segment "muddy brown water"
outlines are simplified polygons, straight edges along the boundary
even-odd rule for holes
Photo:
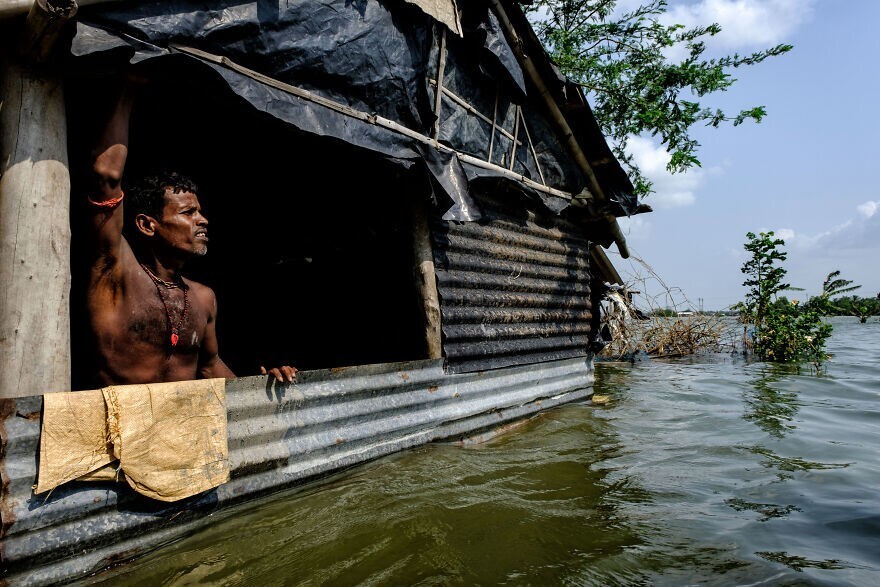
[[[595,393],[611,396],[607,406],[569,405],[547,412],[491,442],[467,447],[437,443],[371,462],[310,486],[219,515],[211,526],[83,584],[268,586],[287,585],[880,585],[880,322],[837,317],[829,349],[834,355],[823,374],[743,360],[734,354],[674,361],[597,365]]]

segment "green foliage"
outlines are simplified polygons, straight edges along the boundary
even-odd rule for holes
[[[799,309],[797,303],[791,303],[782,309],[775,307],[764,317],[764,326],[756,332],[755,351],[762,360],[784,363],[807,361],[817,365],[823,362],[827,357],[824,347],[832,332],[832,326],[822,320],[823,314],[815,310],[807,310]]]
[[[690,135],[691,127],[698,123],[714,127],[727,123],[737,126],[747,120],[761,121],[766,113],[763,106],[748,108],[733,115],[701,104],[701,100],[710,94],[728,89],[736,81],[731,74],[733,69],[759,63],[766,59],[789,51],[793,47],[784,44],[747,55],[736,54],[712,59],[704,58],[706,39],[719,33],[721,29],[716,23],[688,29],[682,25],[666,25],[659,22],[668,9],[665,0],[646,0],[645,4],[626,14],[613,14],[617,0],[536,0],[528,10],[539,37],[564,74],[590,92],[594,112],[604,134],[611,140],[614,153],[628,168],[639,195],[651,193],[651,183],[643,176],[625,149],[630,137],[647,134],[659,136],[671,158],[667,167],[670,172],[679,172],[700,164],[697,154],[699,143]],[[667,57],[674,48],[683,48],[686,55],[681,61],[673,62]]]
[[[807,303],[807,307],[821,312],[826,315],[839,315],[841,312],[836,301],[832,301],[833,297],[859,289],[860,285],[852,286],[853,280],[840,279],[840,270],[835,270],[828,274],[822,286],[822,293],[818,296],[811,297]]]
[[[835,270],[828,274],[823,284],[822,292],[821,296],[825,298],[829,298],[853,291],[861,287],[861,285],[850,286],[854,282],[851,280],[840,279],[840,270]]]
[[[744,302],[738,305],[742,322],[753,325],[753,351],[762,360],[785,363],[808,361],[818,365],[826,359],[825,344],[832,331],[832,326],[821,319],[826,313],[822,304],[800,306],[798,300],[790,300],[778,294],[783,291],[793,289],[784,281],[787,271],[782,265],[788,254],[778,248],[784,245],[784,241],[774,237],[773,231],[756,235],[750,232],[746,234],[748,241],[743,247],[752,255],[740,269],[747,277],[743,285],[749,288]],[[825,284],[831,284],[830,275]],[[836,287],[844,287],[850,285],[846,283]]]
[[[751,258],[742,266],[741,271],[749,277],[743,284],[750,289],[746,296],[743,311],[746,315],[755,317],[757,321],[752,323],[760,326],[772,303],[781,291],[788,290],[791,286],[783,281],[787,271],[776,264],[786,261],[787,253],[776,249],[780,246],[784,246],[784,240],[773,238],[775,234],[771,231],[757,236],[751,232],[747,233],[748,242],[743,246],[751,254]]]
[[[867,322],[868,318],[874,316],[880,316],[880,298],[876,297],[872,298],[865,297],[861,297],[853,295],[836,298],[826,303],[820,296],[812,297],[808,303],[809,306],[820,303],[824,304],[829,315],[844,316],[855,316],[859,318],[862,323]]]

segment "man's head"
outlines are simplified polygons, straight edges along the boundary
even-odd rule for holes
[[[148,242],[152,248],[184,254],[203,255],[207,253],[207,220],[201,213],[201,208],[197,196],[198,186],[189,178],[174,172],[161,172],[160,174],[143,178],[140,182],[128,188],[126,195],[126,210],[137,235]]]

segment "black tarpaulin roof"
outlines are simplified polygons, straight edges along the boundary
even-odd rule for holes
[[[234,94],[254,108],[306,133],[338,139],[408,164],[419,163],[432,175],[436,191],[449,197],[445,218],[466,221],[480,217],[468,193],[473,184],[492,177],[514,181],[557,214],[570,205],[570,195],[584,192],[587,183],[554,131],[506,39],[496,17],[482,0],[461,3],[461,35],[430,17],[431,9],[414,4],[444,4],[439,0],[300,0],[296,2],[189,1],[174,0],[103,4],[85,7],[79,11],[67,71],[82,73],[122,68],[126,62],[159,64],[164,60],[192,60],[215,71]],[[612,215],[632,214],[638,206],[628,179],[610,152],[587,106],[574,112],[578,137],[610,201]],[[436,112],[436,86],[442,86],[441,108]],[[553,71],[542,50],[544,71]],[[564,81],[556,77],[551,84],[560,89]]]

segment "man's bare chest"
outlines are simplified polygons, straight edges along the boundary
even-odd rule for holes
[[[142,296],[140,300],[126,302],[125,308],[117,317],[118,323],[133,342],[172,347],[178,352],[197,351],[200,347],[207,321],[207,313],[188,297],[184,303],[181,290],[168,292],[163,301],[159,299],[158,294],[154,291],[152,296]]]

